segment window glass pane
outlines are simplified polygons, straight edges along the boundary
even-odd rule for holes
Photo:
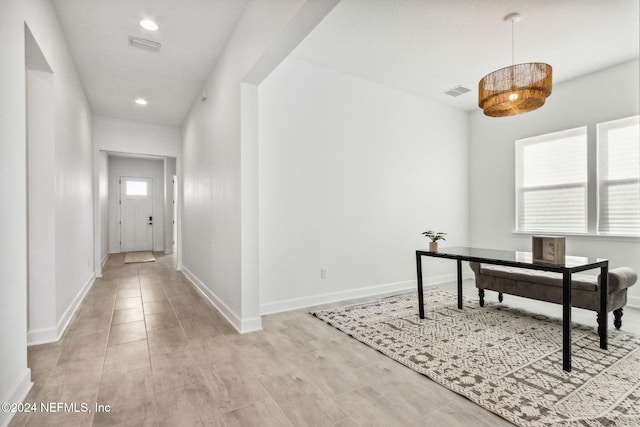
[[[524,171],[522,184],[526,187],[531,186],[536,186],[586,182],[587,176],[587,155],[585,134],[558,139],[540,143],[531,143],[523,146],[523,163]]]
[[[606,158],[606,168],[602,171],[607,174],[605,179],[621,179],[637,177],[640,175],[640,136],[639,127],[637,125],[614,129],[607,131],[606,140],[607,140],[606,153],[602,153]]]
[[[628,118],[598,124],[598,219],[597,232],[605,234],[640,235],[640,121],[638,116]]]
[[[600,194],[600,202],[599,231],[607,233],[630,234],[640,234],[640,199],[637,194],[640,194],[640,183],[613,183],[602,187]]]
[[[543,232],[564,232],[583,233],[587,231],[587,138],[586,127],[584,127],[516,141],[516,229],[520,231]]]
[[[587,228],[585,212],[586,208],[585,186],[542,190],[524,191],[522,197],[520,218],[519,230],[552,232],[573,232],[577,233],[584,232]]]
[[[143,181],[126,181],[126,194],[129,196],[147,196],[147,182]]]

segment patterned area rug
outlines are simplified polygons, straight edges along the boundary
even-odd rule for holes
[[[152,252],[148,251],[144,251],[140,252],[126,252],[124,263],[138,263],[155,262],[156,260]]]
[[[609,350],[600,349],[596,328],[575,324],[572,330],[573,345],[572,372],[562,371],[562,321],[488,302],[482,309],[475,300],[465,299],[463,310],[457,310],[456,295],[438,290],[427,290],[425,294],[426,319],[420,320],[418,316],[417,297],[415,293],[391,297],[371,302],[318,311],[314,315],[347,334],[508,420],[521,426],[640,426],[640,337],[621,331],[609,330]]]

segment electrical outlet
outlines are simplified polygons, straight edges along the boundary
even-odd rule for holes
[[[326,273],[326,269],[322,268],[320,270],[320,276],[322,279],[326,279],[327,275]]]

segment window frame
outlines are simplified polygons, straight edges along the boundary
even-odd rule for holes
[[[558,234],[587,235],[589,231],[589,150],[588,130],[586,125],[578,127],[515,140],[515,213],[514,217],[515,223],[515,233],[528,234]],[[545,143],[557,140],[569,138],[579,136],[584,138],[584,146],[586,155],[585,162],[585,180],[582,182],[542,185],[523,187],[524,173],[524,160],[522,154],[524,147],[531,145]],[[526,192],[556,189],[572,189],[579,188],[583,189],[584,199],[584,210],[583,214],[584,222],[584,227],[582,231],[563,231],[539,229],[528,229],[520,228],[521,219],[520,216],[523,209],[519,209],[524,200],[524,195]]]

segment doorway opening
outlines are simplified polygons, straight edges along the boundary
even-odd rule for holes
[[[55,157],[54,82],[54,74],[29,28],[25,23],[24,32],[25,37],[26,95],[26,123],[27,221],[27,343],[53,341],[57,338],[55,304],[50,304],[56,298],[55,273],[55,190],[54,185],[55,163],[50,160]]]
[[[107,151],[99,151],[96,157],[96,192],[99,196],[95,201],[96,245],[96,259],[102,260],[98,265],[102,266],[110,254],[138,251],[163,252],[167,254],[176,253],[176,268],[179,269],[179,210],[175,210],[179,203],[175,176],[179,176],[176,169],[178,161],[173,157],[169,157]]]

